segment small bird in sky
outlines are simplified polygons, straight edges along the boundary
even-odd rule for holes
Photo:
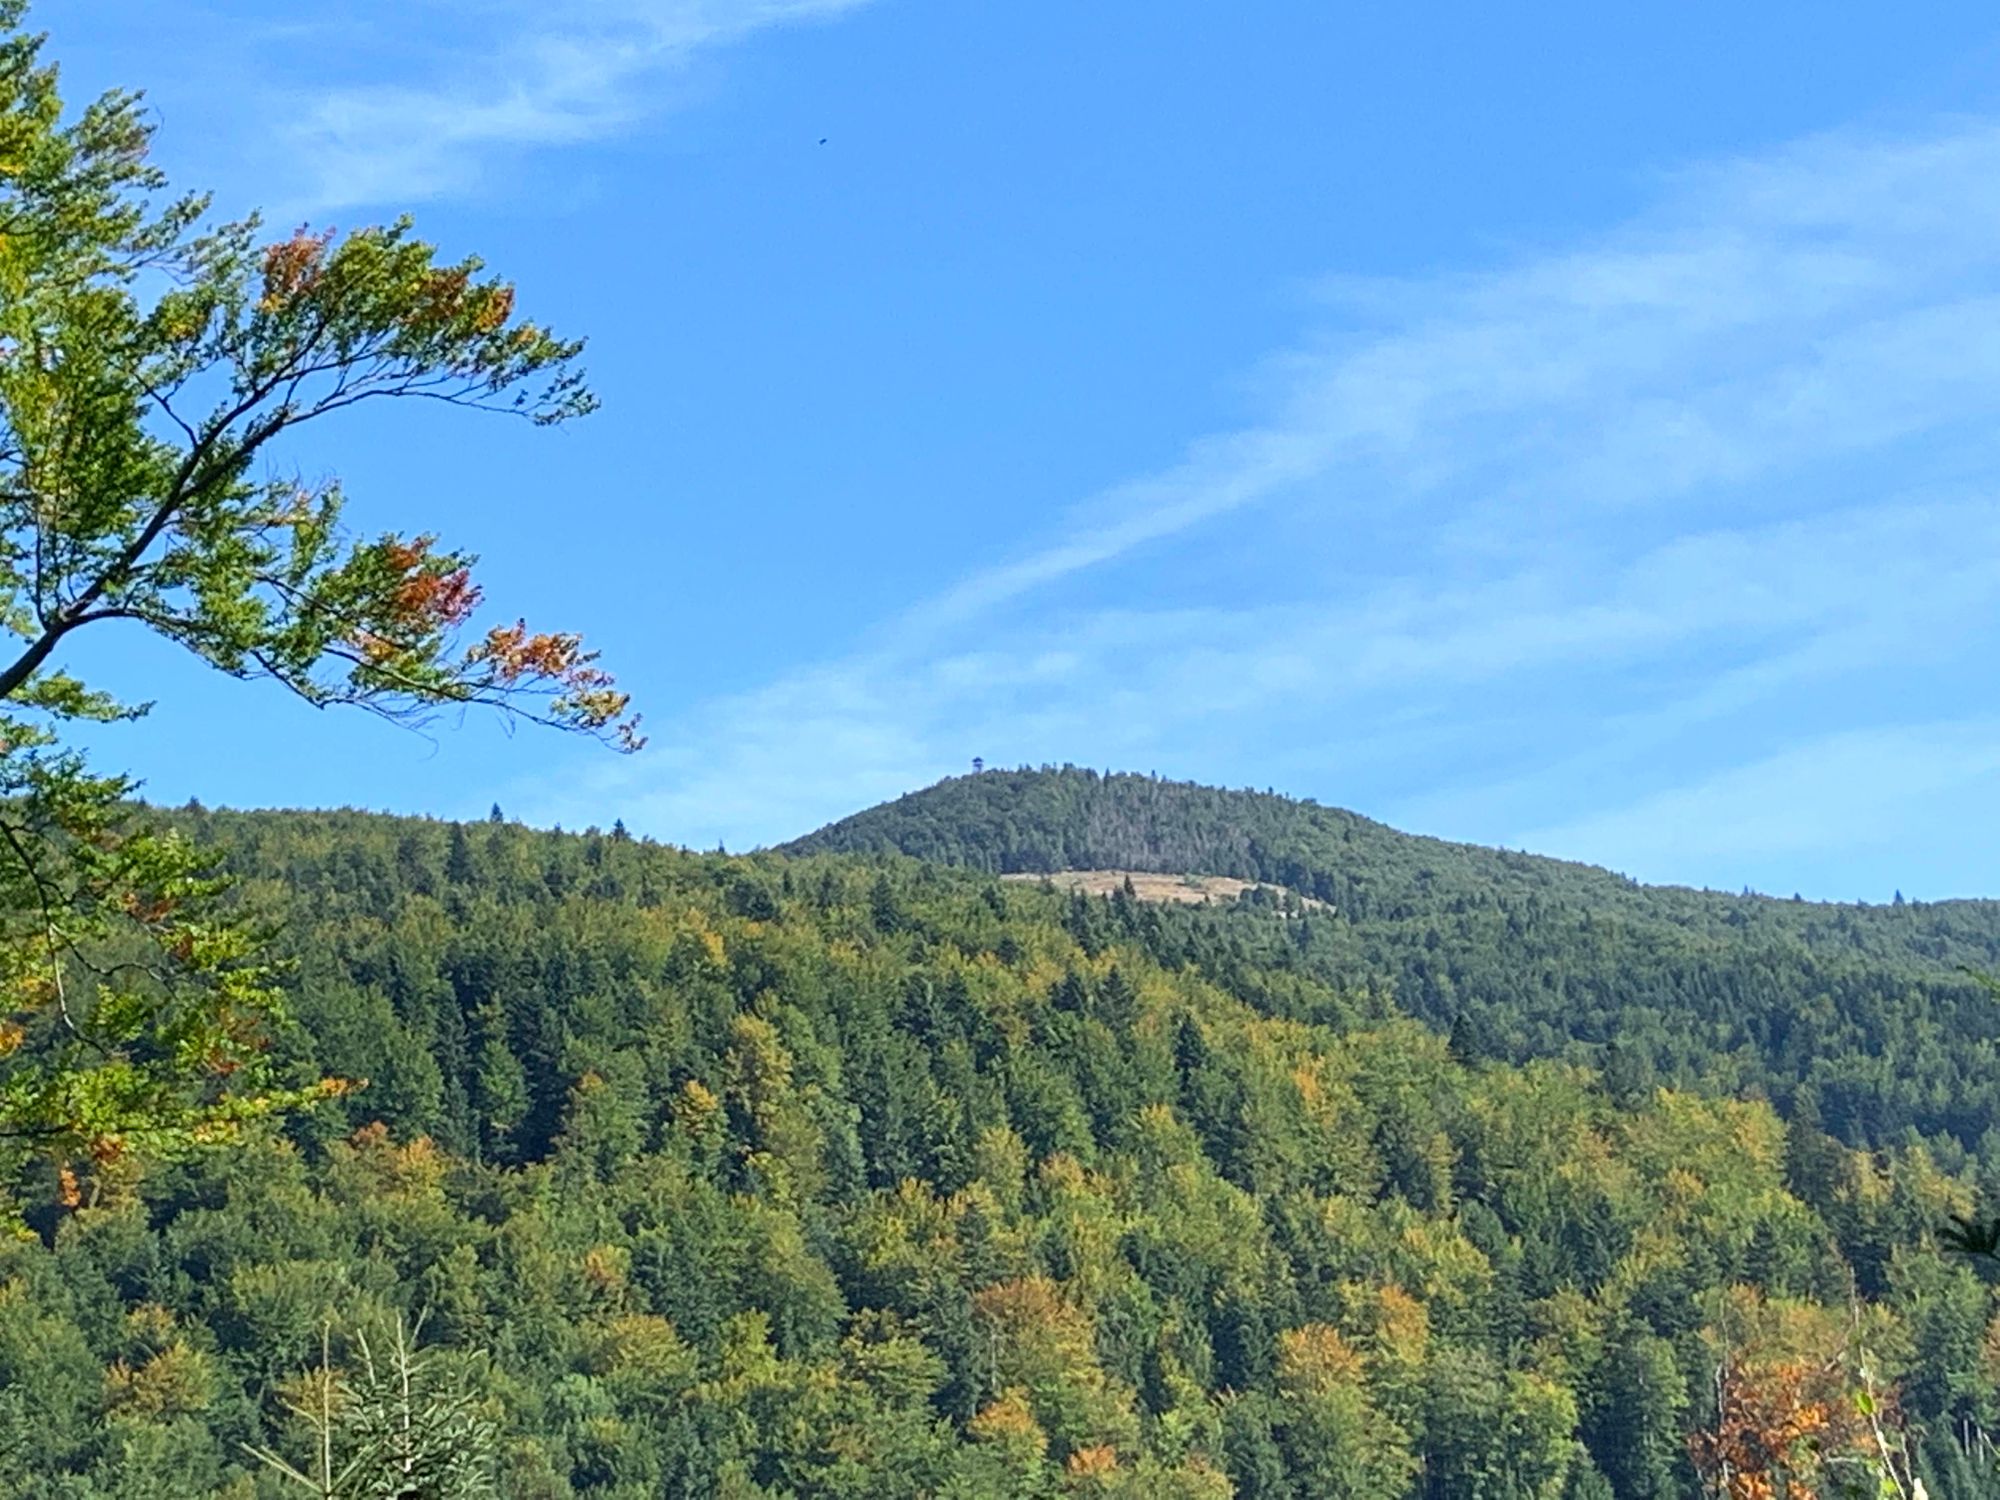
[[[821,146],[828,144],[828,138],[821,137],[817,143]]]

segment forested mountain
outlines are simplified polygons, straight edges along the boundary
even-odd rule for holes
[[[788,852],[901,853],[950,865],[1004,872],[1105,868],[1225,875],[1282,885],[1333,909],[1293,906],[1290,921],[1224,923],[1236,948],[1263,968],[1303,973],[1334,983],[1387,981],[1399,1008],[1457,1036],[1462,1051],[1517,1060],[1557,1055],[1603,1068],[1628,1089],[1659,1081],[1765,1095],[1852,1144],[1887,1144],[1913,1134],[1974,1148],[2000,1118],[2000,1005],[1972,973],[2000,970],[2000,903],[1990,901],[1841,905],[1643,885],[1591,866],[1408,835],[1350,813],[1284,797],[1067,768],[958,777],[842,821],[787,846]],[[1161,919],[1120,912],[1121,930]],[[1252,893],[1247,904],[1268,911],[1269,893]]]
[[[19,1185],[35,1234],[0,1246],[0,1495],[246,1497],[294,1493],[245,1444],[307,1462],[323,1331],[333,1364],[353,1370],[401,1314],[496,1443],[508,1496],[1396,1497],[1562,1500],[1699,1495],[1696,1460],[1744,1471],[1774,1431],[1822,1468],[1907,1444],[1938,1500],[2000,1495],[1985,1434],[2000,1417],[2000,1336],[1984,1271],[1932,1247],[1933,1228],[2000,1187],[1991,1154],[1897,1139],[1861,1152],[1757,1099],[1649,1085],[1554,1055],[1517,1064],[1406,1017],[1361,963],[1340,978],[1299,935],[1320,918],[1095,900],[899,858],[697,856],[624,838],[347,815],[187,815],[190,830],[223,848],[291,960],[286,1066],[366,1083],[240,1145],[140,1171],[113,1154]],[[1476,937],[1517,905],[1500,891],[1465,913]]]
[[[1596,866],[1404,833],[1354,813],[1282,795],[1067,767],[979,773],[946,780],[846,818],[780,847],[781,853],[899,853],[932,862],[998,873],[1052,873],[1076,868],[1222,875],[1282,886],[1340,909],[1351,921],[1398,920],[1472,899],[1542,902],[1707,932],[1790,937],[1817,950],[1859,949],[1873,954],[1945,962],[2000,962],[2000,901],[1840,905],[1642,884]]]
[[[843,819],[784,846],[784,852],[898,852],[929,860],[999,873],[1094,868],[1210,873],[1281,884],[1328,902],[1395,900],[1438,879],[1543,888],[1563,880],[1608,893],[1631,883],[1591,867],[1407,835],[1347,811],[1277,795],[1066,766],[996,770],[952,778]]]

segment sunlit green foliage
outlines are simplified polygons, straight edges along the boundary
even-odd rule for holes
[[[1720,1369],[1738,1422],[1792,1410],[1789,1380],[1859,1345],[1937,1500],[1986,1496],[2000,1385],[1992,1290],[1974,1265],[1930,1249],[1928,1228],[1972,1203],[1971,1183],[1918,1143],[1859,1153],[1761,1103],[1670,1089],[1619,1090],[1573,1062],[1467,1060],[1357,977],[1345,988],[1227,958],[1232,933],[1210,913],[1165,913],[1154,936],[1122,934],[1112,899],[1093,902],[1087,929],[1064,894],[898,861],[697,857],[622,837],[332,815],[190,815],[189,835],[227,850],[251,900],[284,920],[297,1075],[367,1078],[368,1085],[234,1151],[140,1177],[116,1165],[72,1209],[44,1200],[33,1217],[46,1242],[0,1253],[0,1487],[62,1472],[80,1495],[140,1495],[156,1454],[178,1451],[189,1495],[272,1493],[241,1441],[298,1452],[286,1401],[318,1363],[320,1331],[425,1314],[425,1340],[472,1383],[495,1427],[503,1492],[517,1495],[1415,1497],[1695,1496],[1690,1436],[1713,1426]],[[186,1347],[159,1374],[158,1412],[122,1394],[164,1349]]]
[[[505,623],[476,632],[471,559],[424,536],[349,537],[337,486],[303,484],[281,468],[288,434],[365,401],[428,399],[557,422],[590,408],[571,343],[514,316],[512,289],[470,261],[443,262],[402,223],[337,237],[303,230],[265,244],[258,223],[208,224],[203,197],[172,196],[148,157],[152,129],[135,95],[111,94],[70,115],[18,0],[0,0],[0,640],[0,894],[0,1222],[22,1163],[108,1162],[134,1147],[157,1155],[228,1135],[250,1118],[299,1104],[329,1084],[276,1089],[261,1064],[276,995],[257,943],[194,845],[135,816],[126,777],[93,773],[74,749],[76,725],[137,714],[62,670],[62,649],[79,630],[117,623],[151,629],[235,677],[274,679],[315,705],[351,704],[401,718],[473,703],[637,744],[623,699],[576,638]]]

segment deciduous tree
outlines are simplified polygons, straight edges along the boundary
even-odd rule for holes
[[[367,403],[417,400],[560,423],[593,407],[576,362],[580,346],[516,315],[513,289],[473,260],[445,261],[404,222],[344,234],[306,228],[269,240],[256,220],[212,224],[204,196],[174,195],[148,157],[152,128],[137,94],[111,93],[72,115],[19,0],[0,0],[0,1183],[25,1154],[100,1161],[138,1144],[183,1145],[298,1097],[274,1091],[257,1066],[275,995],[254,934],[229,914],[222,884],[187,840],[134,814],[131,779],[91,771],[72,742],[77,725],[139,714],[64,669],[64,649],[80,631],[122,623],[161,634],[232,677],[273,679],[316,706],[350,705],[405,721],[472,704],[638,746],[626,699],[578,637],[505,622],[482,628],[472,557],[424,533],[351,535],[336,482],[303,483],[283,463],[284,441],[298,429]]]

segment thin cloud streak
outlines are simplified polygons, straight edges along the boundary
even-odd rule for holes
[[[2000,169],[2000,125],[1980,121],[1945,140],[1869,144],[1830,136],[1760,160],[1681,175],[1670,220],[1631,227],[1601,244],[1492,274],[1355,293],[1336,299],[1403,317],[1389,332],[1279,356],[1270,363],[1276,416],[1268,426],[1197,442],[1180,465],[1088,501],[1068,535],[1022,558],[974,573],[909,616],[927,626],[955,623],[1321,477],[1347,473],[1374,483],[1348,500],[1423,499],[1480,467],[1479,455],[1535,442],[1523,419],[1588,415],[1558,430],[1565,449],[1546,460],[1565,488],[1607,504],[1666,500],[1706,482],[1745,479],[1811,451],[1869,446],[1938,421],[1941,400],[1960,411],[1981,409],[1986,381],[2000,368],[2000,302],[1982,288],[1938,299],[1939,287],[1975,271],[1992,280],[2000,231],[2000,198],[1981,191]],[[1898,387],[1866,375],[1889,365],[1912,383]],[[1456,446],[1454,434],[1497,440]]]
[[[1524,837],[1530,847],[1556,854],[1590,851],[1593,861],[1611,857],[1618,867],[1655,880],[1697,883],[1689,872],[1729,864],[1741,867],[1775,857],[1810,857],[1827,849],[1833,832],[1840,842],[1890,853],[1915,827],[1942,818],[1988,825],[2000,806],[2000,720],[1985,718],[1850,730],[1809,740],[1763,759],[1646,796],[1625,807],[1532,831]],[[1886,890],[1850,893],[1866,899],[1882,900]]]
[[[310,164],[314,180],[305,197],[314,209],[423,201],[475,188],[497,160],[524,150],[576,145],[625,130],[660,110],[670,97],[662,82],[704,54],[720,51],[767,29],[830,19],[859,7],[867,0],[582,0],[556,7],[512,3],[463,5],[462,38],[492,40],[436,57],[435,75],[408,82],[332,88],[307,97],[289,134],[296,158]]]
[[[2000,503],[1974,498],[1946,503],[1896,503],[1817,519],[1673,538],[1651,552],[1604,570],[1539,568],[1452,585],[1416,576],[1388,579],[1335,608],[1314,602],[1171,610],[1101,610],[1059,614],[1010,636],[1008,649],[961,649],[925,656],[868,655],[801,672],[711,708],[696,735],[676,736],[661,760],[597,786],[629,822],[692,842],[774,843],[839,813],[934,779],[977,751],[995,763],[1047,759],[1049,747],[1084,746],[1092,763],[1154,768],[1162,757],[1191,775],[1190,753],[1215,740],[1218,721],[1250,736],[1312,744],[1315,725],[1343,726],[1317,747],[1319,770],[1372,771],[1410,757],[1415,743],[1496,733],[1521,685],[1586,674],[1658,670],[1720,646],[1748,657],[1728,672],[1700,673],[1692,693],[1618,714],[1608,702],[1589,722],[1538,708],[1584,743],[1626,762],[1691,727],[1798,684],[1898,660],[1968,612],[2000,612],[2000,579],[1984,560],[2000,553]],[[536,815],[588,822],[601,814],[542,796]],[[1544,774],[1585,784],[1574,757],[1551,757]],[[1440,804],[1417,820],[1436,829]]]

